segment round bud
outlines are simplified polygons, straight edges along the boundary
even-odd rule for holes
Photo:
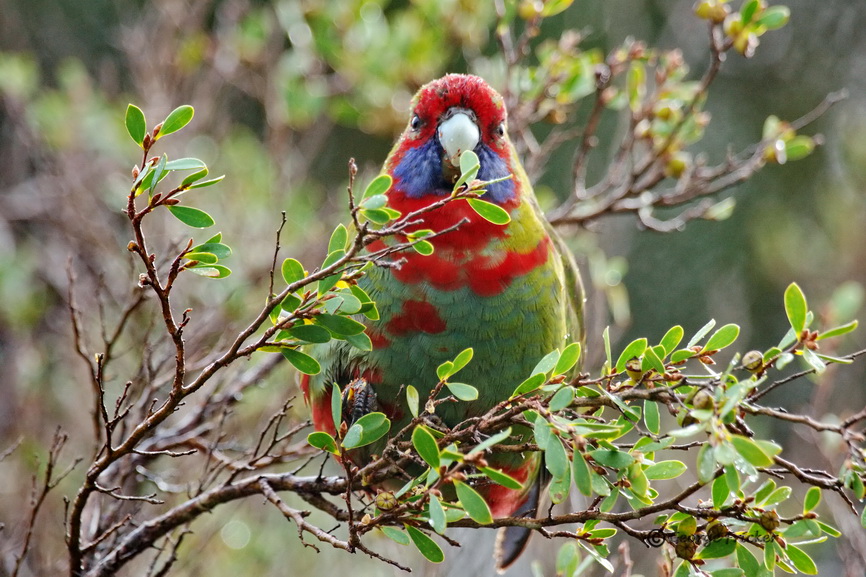
[[[692,403],[695,408],[703,410],[712,409],[714,406],[714,399],[712,394],[705,390],[701,388],[695,395],[692,400]]]
[[[708,525],[706,530],[707,536],[710,541],[717,540],[724,538],[729,532],[727,526],[723,523],[718,520],[712,520]]]
[[[687,560],[692,560],[697,551],[698,546],[695,540],[687,536],[680,536],[675,546],[675,550],[678,557]]]
[[[771,533],[776,530],[780,526],[780,522],[778,514],[774,511],[763,511],[759,519],[759,523],[762,528]]]
[[[383,511],[388,511],[394,508],[397,504],[397,500],[393,492],[387,491],[382,491],[377,494],[375,498],[375,503],[377,508]]]
[[[751,350],[743,355],[741,363],[743,368],[754,374],[759,372],[764,368],[763,359],[763,354],[759,351],[755,350]]]
[[[630,379],[636,383],[638,383],[643,379],[644,374],[641,367],[641,360],[636,357],[633,357],[626,362],[625,368],[626,372]]]

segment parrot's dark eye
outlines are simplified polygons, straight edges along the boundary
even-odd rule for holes
[[[495,130],[496,135],[500,137],[504,137],[506,131],[504,122],[498,124]]]
[[[416,114],[412,117],[410,124],[411,129],[416,130],[421,127],[421,121],[420,117]]]

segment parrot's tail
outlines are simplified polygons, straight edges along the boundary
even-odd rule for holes
[[[497,573],[503,573],[516,561],[526,548],[533,530],[525,527],[515,526],[501,528],[498,533],[494,553]],[[536,516],[544,490],[551,478],[542,462],[538,473],[525,502],[514,512],[513,516],[530,518]]]

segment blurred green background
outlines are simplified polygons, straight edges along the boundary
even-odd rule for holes
[[[446,72],[474,72],[501,84],[504,70],[494,37],[495,13],[491,2],[421,0],[131,1],[0,0],[0,453],[20,437],[24,445],[0,466],[0,518],[8,535],[21,526],[31,474],[58,424],[73,436],[71,455],[87,452],[88,417],[77,410],[89,391],[82,364],[75,358],[67,309],[68,267],[76,273],[78,294],[94,340],[98,338],[98,295],[110,320],[138,277],[125,247],[130,238],[123,215],[129,171],[139,158],[122,125],[128,101],[145,110],[151,126],[180,103],[196,108],[193,124],[166,144],[170,157],[197,156],[226,178],[220,186],[204,190],[196,204],[211,212],[235,253],[228,263],[235,273],[223,283],[189,278],[177,300],[197,311],[199,343],[220,342],[220,331],[237,332],[263,303],[280,210],[287,213],[283,252],[315,267],[334,224],[345,219],[344,201],[348,158],[357,159],[363,183],[375,174],[406,119],[410,96],[421,84]],[[707,101],[713,120],[697,150],[705,150],[713,161],[760,139],[762,122],[771,113],[790,121],[812,109],[830,92],[845,88],[851,96],[804,132],[822,134],[825,145],[804,161],[768,168],[733,192],[738,204],[730,220],[691,223],[684,231],[665,235],[639,231],[632,217],[610,218],[571,239],[590,289],[589,353],[598,359],[600,330],[615,320],[616,339],[659,338],[675,323],[693,332],[711,318],[742,326],[741,350],[774,346],[787,328],[781,292],[796,280],[828,324],[858,316],[866,268],[866,3],[849,0],[792,0],[790,25],[763,37],[756,56],[748,61],[732,53]],[[255,499],[230,505],[193,527],[178,575],[327,575],[343,569],[359,576],[391,573],[391,568],[358,556],[301,547],[295,529]],[[563,14],[545,23],[539,41],[573,27],[587,33],[585,46],[611,50],[630,35],[661,48],[681,47],[696,77],[708,57],[704,25],[691,14],[692,1],[579,0]],[[789,387],[770,401],[820,416],[848,415],[866,403],[863,362]],[[287,367],[249,394],[239,412],[254,423],[280,405],[296,385]],[[470,545],[472,538],[440,568],[413,562],[424,575],[491,574],[487,549],[494,533],[484,531],[484,545]],[[818,555],[829,575],[866,566],[862,529],[840,516],[836,523],[856,534]],[[44,567],[62,563],[62,503],[57,493],[44,515],[37,552]],[[567,189],[574,143],[568,143],[553,156],[535,187],[550,206]],[[780,430],[776,438],[814,467],[839,467],[838,447]],[[149,237],[167,248],[184,240],[182,225],[164,219]],[[590,165],[590,179],[599,178],[611,153],[604,138]],[[535,540],[533,552],[552,576],[552,545]],[[656,571],[642,544],[631,545],[647,575]],[[856,333],[836,353],[864,348],[866,338]],[[16,546],[0,534],[0,559]],[[618,128],[612,115],[603,126],[609,136]],[[583,105],[568,120],[579,124],[587,108]],[[512,574],[528,574],[529,557]],[[845,508],[834,504],[824,512],[838,516]]]

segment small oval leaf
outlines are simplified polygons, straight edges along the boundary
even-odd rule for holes
[[[144,113],[140,108],[130,103],[127,108],[125,119],[125,124],[129,135],[137,144],[141,146],[146,132],[146,122]]]
[[[317,374],[321,371],[321,367],[315,359],[306,354],[291,348],[283,348],[281,352],[284,357],[297,369],[304,374],[313,375]]]
[[[468,485],[460,481],[455,481],[454,483],[459,501],[469,516],[475,521],[481,524],[490,524],[494,520],[487,504],[478,492]]]
[[[182,105],[173,110],[166,118],[163,122],[159,133],[156,138],[158,139],[162,137],[175,132],[181,129],[191,121],[194,115],[194,110],[192,106],[186,105]]]
[[[427,560],[433,563],[441,563],[444,559],[444,554],[441,548],[428,536],[418,529],[410,525],[404,525],[405,529],[413,543],[416,547]]]
[[[166,207],[178,220],[191,227],[198,228],[206,228],[212,226],[215,222],[211,216],[202,210],[196,208],[185,206],[176,205]]]
[[[484,219],[494,224],[500,225],[504,225],[510,222],[511,218],[508,212],[501,207],[495,204],[480,199],[470,198],[466,200],[475,212]]]

